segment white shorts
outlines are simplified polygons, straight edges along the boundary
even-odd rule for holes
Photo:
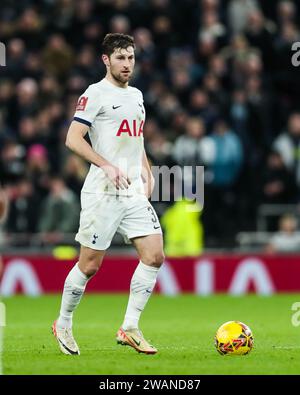
[[[96,194],[81,192],[81,203],[80,224],[78,232],[74,238],[82,245],[97,250],[105,250],[110,246],[112,239],[116,232],[120,233],[123,236],[126,243],[130,243],[129,240],[135,237],[144,236],[152,234],[162,234],[161,227],[156,212],[145,195],[127,196],[118,196],[106,194],[97,195]]]

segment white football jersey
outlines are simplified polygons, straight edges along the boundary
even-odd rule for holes
[[[74,120],[90,126],[89,135],[93,149],[100,155],[111,163],[119,168],[129,177],[131,184],[127,190],[117,189],[105,174],[102,169],[92,164],[82,189],[83,192],[94,193],[108,193],[124,195],[133,195],[139,193],[144,194],[143,182],[141,177],[142,165],[142,158],[144,146],[143,129],[145,118],[145,111],[143,103],[143,95],[138,89],[133,87],[121,88],[116,86],[104,78],[100,82],[90,85],[79,99],[74,117]]]

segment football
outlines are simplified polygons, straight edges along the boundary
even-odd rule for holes
[[[249,353],[253,347],[254,340],[253,339],[253,335],[251,330],[248,326],[241,322],[237,321],[229,321],[220,326],[216,333],[214,340],[215,340],[215,346],[218,352],[222,355],[245,355]]]

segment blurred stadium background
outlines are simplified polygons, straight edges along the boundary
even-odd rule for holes
[[[208,295],[217,291],[241,294],[251,291],[266,295],[278,292],[300,292],[300,237],[298,220],[300,215],[300,69],[292,65],[292,44],[300,40],[300,4],[295,0],[27,0],[20,1],[2,0],[0,10],[0,41],[6,45],[6,67],[0,67],[0,176],[9,200],[9,209],[0,229],[0,245],[4,263],[0,292],[5,296],[20,292],[30,295],[61,291],[64,279],[78,252],[74,237],[78,227],[80,190],[89,165],[70,152],[64,143],[78,97],[91,84],[102,78],[105,71],[100,57],[102,39],[107,32],[119,32],[133,35],[136,43],[136,70],[131,84],[143,91],[147,116],[144,133],[146,151],[153,165],[205,166],[205,203],[203,212],[189,213],[183,202],[153,202],[164,229],[167,260],[157,286],[159,292],[170,295],[186,292]],[[88,291],[127,292],[136,257],[134,251],[116,235],[101,273],[89,284]],[[122,270],[122,278],[113,277],[114,270]]]

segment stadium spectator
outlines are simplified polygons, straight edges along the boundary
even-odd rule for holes
[[[36,119],[34,117],[26,116],[21,119],[18,126],[18,135],[19,133],[18,139],[19,141],[25,148],[27,150],[29,146],[38,143],[39,138]]]
[[[243,159],[242,145],[237,135],[229,129],[227,124],[220,118],[215,124],[213,134],[207,137],[205,159],[206,168],[205,177],[205,199],[203,215],[204,226],[208,237],[216,237],[226,243],[226,239],[232,235],[238,227],[237,209],[238,201],[236,186],[239,177]]]
[[[297,190],[292,173],[285,165],[281,156],[277,151],[273,151],[268,154],[265,166],[259,178],[258,187],[258,204],[280,205],[287,204],[296,204],[297,202],[296,195],[297,197]],[[266,226],[268,231],[276,231],[278,222],[279,215],[274,215],[272,216],[266,217]]]
[[[62,88],[59,84],[56,78],[52,75],[46,74],[41,78],[40,83],[40,99],[43,107],[44,106],[45,106],[52,102],[52,101],[56,99],[60,99],[62,96]]]
[[[210,36],[218,40],[222,39],[224,35],[225,37],[226,31],[226,27],[220,22],[218,13],[216,11],[210,10],[212,11],[207,11],[203,13],[201,20],[199,34],[200,37],[205,35]]]
[[[177,138],[174,145],[173,150],[173,157],[176,162],[181,166],[189,165],[194,166],[199,163],[199,147],[201,140],[204,136],[206,131],[205,126],[203,120],[199,117],[188,117],[186,125],[185,134]]]
[[[9,40],[7,47],[7,58],[8,58],[5,72],[6,76],[10,77],[14,81],[19,81],[24,75],[24,71],[26,55],[26,49],[25,44],[23,40],[19,38],[13,38]],[[1,69],[0,75],[4,73]]]
[[[38,82],[31,78],[24,78],[17,84],[14,97],[12,103],[10,103],[9,110],[7,113],[7,120],[9,127],[16,130],[18,129],[18,125],[21,119],[26,116],[34,116],[39,108],[38,98],[39,90]]]
[[[86,163],[77,155],[71,154],[67,159],[63,169],[63,176],[67,186],[69,188],[78,196],[80,196],[80,193],[83,183],[88,171],[88,167]]]
[[[135,40],[136,50],[136,51],[135,55],[137,60],[141,60],[145,57],[149,57],[152,59],[156,58],[155,57],[155,46],[153,42],[153,38],[150,30],[145,28],[139,28],[134,31],[133,35]]]
[[[228,13],[228,20],[231,32],[234,34],[241,33],[246,29],[249,15],[251,11],[258,9],[258,4],[257,0],[230,0],[227,11]]]
[[[294,215],[286,214],[280,218],[279,225],[279,231],[271,238],[270,242],[266,247],[266,253],[285,252],[300,252],[300,232],[296,229],[298,228],[298,224],[297,220]]]
[[[277,9],[277,18],[279,25],[285,24],[287,22],[295,22],[297,15],[297,10],[296,6],[294,2],[289,0],[283,0],[278,2]]]
[[[189,105],[188,109],[191,115],[199,116],[204,120],[205,126],[208,131],[211,131],[213,124],[218,117],[218,113],[216,108],[210,101],[209,96],[206,91],[201,89],[197,88],[191,92]]]
[[[58,34],[53,34],[48,40],[45,48],[42,55],[43,59],[43,64],[47,73],[54,75],[61,82],[68,74],[72,66],[74,61],[73,56],[74,56],[72,48],[68,45],[63,36]]]
[[[173,163],[171,156],[172,146],[171,142],[168,140],[157,123],[154,119],[149,118],[148,122],[144,129],[145,133],[145,144],[147,151],[149,155],[149,159],[151,160],[153,165],[162,166],[164,165],[171,166]]]
[[[285,131],[276,138],[273,144],[273,149],[280,153],[281,156],[285,165],[292,173],[299,188],[300,185],[300,159],[299,155],[295,155],[295,152],[298,152],[300,148],[300,113],[297,112],[290,115],[287,126],[287,131]]]
[[[79,218],[79,211],[80,211],[78,198],[70,189],[66,187],[64,180],[61,177],[55,176],[50,179],[50,194],[42,201],[42,205],[39,217],[38,227],[38,231],[42,233],[41,238],[45,243],[56,244],[63,242],[69,234],[71,234],[77,231]]]
[[[25,169],[24,158],[26,153],[25,149],[22,145],[17,143],[13,138],[9,138],[3,143],[5,144],[1,147],[0,156],[0,170],[1,178],[4,183],[12,183],[17,180],[25,174]]]
[[[221,119],[216,121],[212,135],[210,137],[212,148],[209,156],[204,153],[206,161],[205,163],[209,166],[211,174],[211,184],[217,187],[225,188],[234,185],[239,175],[239,174],[243,160],[243,154],[240,140],[234,132],[230,130],[228,126],[224,120]]]
[[[271,132],[271,121],[270,117],[272,105],[271,99],[263,88],[261,78],[257,76],[252,76],[247,79],[246,85],[247,99],[247,108],[249,116],[248,123],[249,136],[252,141],[252,148],[257,158],[256,160],[260,162],[264,160],[266,154],[272,141]]]
[[[230,120],[233,128],[241,140],[245,153],[246,151],[248,154],[245,159],[248,161],[249,157],[253,151],[252,140],[251,136],[249,134],[249,130],[248,128],[250,115],[249,110],[247,103],[247,98],[246,91],[242,89],[237,89],[232,92],[232,96],[228,108],[228,117]]]
[[[0,189],[0,222],[2,223],[3,220],[6,215],[7,211],[7,195],[5,190],[4,190],[2,186]]]
[[[9,209],[7,219],[5,226],[6,231],[12,234],[9,240],[12,245],[17,246],[27,246],[30,242],[30,236],[37,231],[38,214],[39,210],[40,201],[39,197],[34,189],[32,182],[27,178],[22,178],[16,183],[8,187]]]
[[[131,29],[130,22],[128,18],[123,15],[116,15],[111,19],[110,24],[110,31],[113,33],[120,33],[129,34]]]
[[[30,7],[28,3],[29,7],[24,7],[24,9],[17,21],[16,28],[16,33],[17,37],[22,37],[26,45],[30,50],[34,50],[38,48],[42,45],[42,33],[45,26],[45,20],[44,22],[45,15],[40,15],[34,7]]]
[[[31,179],[34,185],[35,190],[40,197],[42,198],[46,196],[48,192],[49,174],[50,170],[50,166],[48,158],[47,149],[41,144],[34,144],[29,147],[27,152],[26,169],[26,173],[27,177]]]
[[[261,195],[260,202],[266,204],[283,204],[296,203],[295,197],[297,191],[291,171],[289,171],[285,165],[281,156],[277,151],[274,151],[269,153],[267,160],[266,166],[263,171],[262,175],[262,179],[259,184],[261,187],[260,193]]]
[[[261,53],[264,65],[267,70],[270,70],[275,60],[273,57],[272,43],[274,39],[276,30],[276,25],[272,22],[266,19],[260,9],[255,9],[249,12],[247,26],[245,31],[245,35],[250,45],[259,49]]]

